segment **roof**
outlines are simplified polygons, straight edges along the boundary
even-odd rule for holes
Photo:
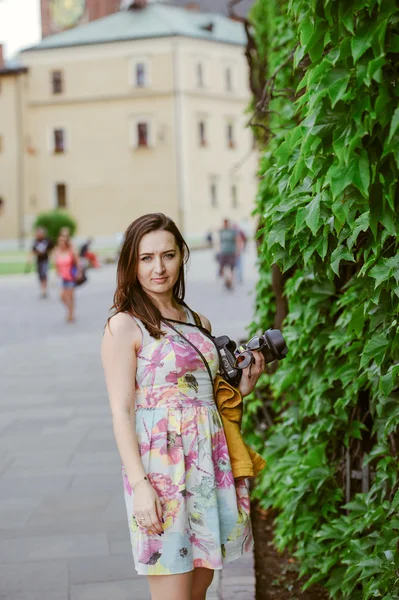
[[[215,12],[227,15],[229,11],[229,0],[192,0],[196,5],[197,3],[201,11],[210,12]],[[240,0],[236,6],[234,6],[234,11],[237,15],[242,16],[247,16],[255,0]],[[190,0],[170,0],[170,3],[180,6],[185,6],[190,3]]]
[[[180,36],[238,45],[246,45],[246,34],[242,24],[223,15],[212,13],[205,13],[169,5],[155,3],[141,9],[118,12],[97,20],[45,38],[38,45],[22,50],[42,50],[75,46],[164,37]],[[211,24],[213,28],[203,29]]]
[[[4,65],[0,70],[0,75],[14,75],[27,72],[27,67],[23,65],[16,59],[8,59],[10,60],[6,60]]]

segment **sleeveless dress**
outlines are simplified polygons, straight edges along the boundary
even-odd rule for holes
[[[250,505],[247,481],[234,481],[224,431],[214,399],[213,388],[207,369],[197,352],[171,328],[161,324],[166,334],[161,340],[151,337],[140,320],[134,319],[142,331],[142,345],[137,357],[135,404],[136,429],[142,463],[151,483],[160,497],[163,510],[163,535],[149,533],[134,517],[134,495],[123,467],[122,471],[126,506],[135,568],[140,575],[160,575],[186,573],[197,566],[218,570],[223,564],[239,557],[253,546],[250,518]],[[187,310],[187,323],[169,321],[198,348],[208,361],[214,380],[219,368],[218,354],[213,342],[195,326],[192,314]]]

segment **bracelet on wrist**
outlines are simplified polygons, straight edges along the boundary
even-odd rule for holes
[[[147,476],[143,476],[145,477],[139,481],[132,487],[132,491],[134,491],[137,486],[142,483],[146,481],[148,482],[149,480]]]

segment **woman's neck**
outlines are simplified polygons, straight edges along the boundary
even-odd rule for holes
[[[164,317],[171,318],[178,317],[184,312],[184,308],[180,305],[172,295],[167,295],[163,296],[157,295],[156,297],[152,296],[151,298],[154,303],[160,312]]]

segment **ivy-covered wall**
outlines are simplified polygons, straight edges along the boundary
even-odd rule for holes
[[[263,507],[277,509],[275,545],[295,552],[310,583],[320,580],[333,598],[356,600],[374,598],[399,599],[399,329],[398,314],[399,292],[399,7],[396,0],[258,0],[252,14],[257,55],[252,57],[253,119],[262,150],[257,210],[260,220],[260,275],[254,331],[283,321],[283,332],[291,351],[286,360],[263,377],[263,394],[248,401],[246,423],[247,441],[264,449],[268,465],[254,492]],[[269,421],[273,418],[272,428],[265,425],[265,402]]]

